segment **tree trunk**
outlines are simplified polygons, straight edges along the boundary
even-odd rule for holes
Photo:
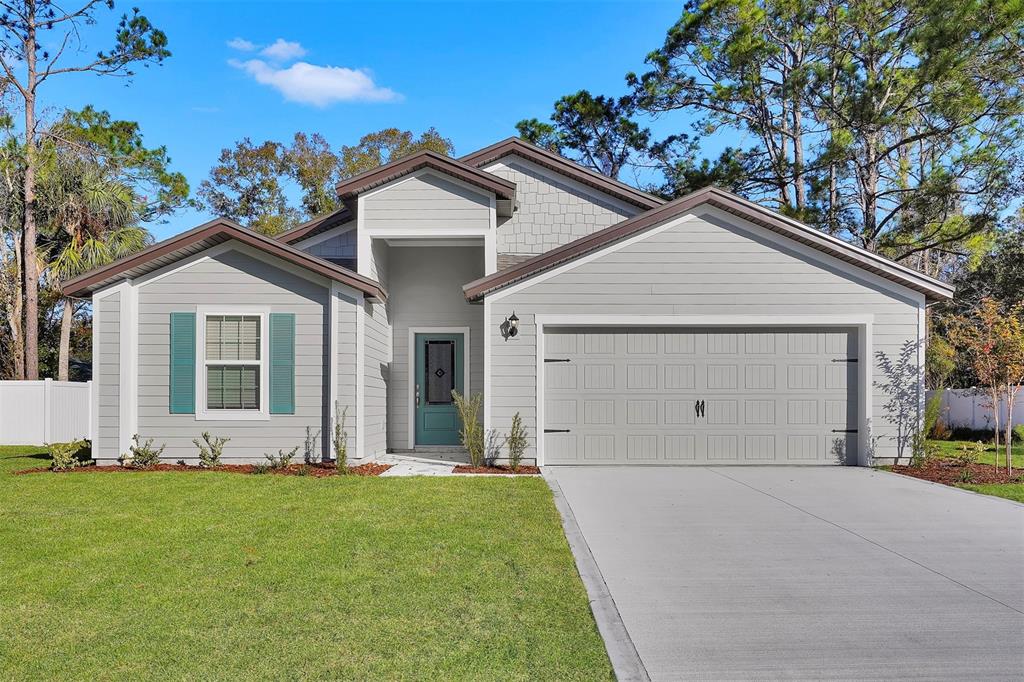
[[[74,313],[74,305],[70,298],[65,297],[62,302],[63,306],[60,332],[58,370],[58,380],[63,381],[69,381],[69,352],[71,331]]]
[[[1005,449],[1007,473],[1012,475],[1012,446],[1013,424],[1013,412],[1017,389],[1015,385],[1011,383],[1006,386],[1007,392],[1006,400],[1007,408],[1007,416],[1005,424]]]
[[[997,386],[992,386],[990,396],[992,401],[994,433],[994,468],[998,470],[998,462],[1000,430],[999,407],[999,390]]]
[[[27,78],[24,115],[26,164],[22,188],[24,201],[22,257],[25,306],[24,311],[23,338],[25,378],[29,380],[38,380],[38,323],[39,305],[38,300],[39,278],[38,261],[36,257],[37,233],[35,218],[36,153],[35,132],[36,44],[36,30],[33,16],[28,24],[24,46],[26,61]]]

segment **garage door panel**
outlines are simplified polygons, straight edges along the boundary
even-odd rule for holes
[[[666,464],[681,463],[842,463],[847,454],[856,452],[856,416],[856,338],[854,330],[761,329],[741,330],[639,328],[635,329],[549,329],[545,336],[545,463],[567,463]]]

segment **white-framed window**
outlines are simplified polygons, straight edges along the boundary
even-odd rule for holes
[[[249,306],[222,307],[197,307],[196,351],[196,420],[254,420],[269,419],[268,398],[269,367],[268,358],[268,309]]]

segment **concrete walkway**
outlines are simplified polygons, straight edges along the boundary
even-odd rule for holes
[[[548,468],[567,500],[650,679],[1024,679],[1024,506],[887,473],[858,468],[735,467]]]

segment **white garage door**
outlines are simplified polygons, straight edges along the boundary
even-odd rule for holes
[[[548,328],[544,340],[544,462],[548,464],[851,464],[856,460],[857,398],[857,342],[855,329],[741,329],[645,328],[611,329]]]

